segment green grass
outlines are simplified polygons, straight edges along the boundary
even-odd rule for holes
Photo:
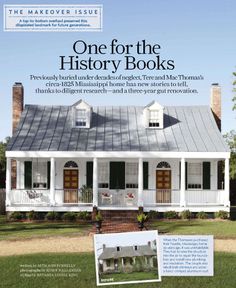
[[[101,276],[100,284],[101,283],[108,283],[101,281],[104,279],[113,279],[113,282],[120,282],[133,281],[148,280],[153,279],[157,280],[158,279],[158,275],[156,271],[148,272],[141,272],[123,273],[117,273],[105,274]],[[112,281],[107,282],[109,283],[110,282]]]
[[[60,236],[66,236],[86,234],[92,228],[91,224],[66,223],[60,222],[42,222],[38,223],[28,222],[7,222],[5,216],[0,216],[0,240],[7,240],[26,239],[36,237]]]
[[[159,221],[153,222],[148,225],[149,230],[152,229],[157,229],[161,233],[189,235],[199,234],[206,235],[214,235],[215,238],[236,238],[236,221],[224,220],[226,221],[218,220],[168,220],[163,220]]]
[[[0,277],[1,281],[0,287],[15,288],[31,288],[38,287],[49,288],[53,287],[62,288],[72,287],[85,288],[96,288],[94,256],[92,253],[82,253],[80,254],[39,254],[19,256],[0,257]],[[215,257],[214,261],[215,267],[213,277],[162,277],[162,282],[158,283],[137,284],[133,285],[126,285],[125,287],[129,287],[152,288],[156,287],[165,288],[186,287],[197,288],[235,288],[236,278],[236,254],[224,253],[215,253]],[[81,271],[74,274],[70,277],[66,276],[62,277],[56,276],[58,277],[20,277],[20,265],[24,264],[32,265],[43,264],[74,264],[76,269],[80,269]],[[124,287],[123,285],[112,285],[108,287]]]

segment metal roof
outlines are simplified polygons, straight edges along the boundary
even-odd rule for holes
[[[164,129],[145,128],[142,119],[143,111],[144,107],[132,106],[105,106],[93,107],[91,126],[90,128],[79,128],[73,127],[72,114],[72,106],[50,106],[26,105],[16,131],[8,144],[7,150],[14,151],[159,151],[192,152],[228,152],[229,150],[215,122],[212,112],[208,106],[190,106],[164,107]]]
[[[125,257],[129,257],[148,256],[155,256],[157,255],[155,251],[151,249],[151,247],[147,245],[140,245],[135,247],[137,247],[137,250],[134,249],[134,246],[125,246],[119,247],[120,249],[118,252],[116,247],[110,247],[104,248],[102,253],[101,254],[98,258],[100,260],[111,259],[115,259]]]

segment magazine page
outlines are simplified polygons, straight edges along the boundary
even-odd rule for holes
[[[0,93],[1,97],[0,116],[0,286],[15,288],[40,287],[132,287],[235,287],[236,276],[236,174],[235,149],[236,145],[235,116],[236,98],[235,1],[134,0],[126,1],[59,0],[31,1],[1,0],[0,19]]]

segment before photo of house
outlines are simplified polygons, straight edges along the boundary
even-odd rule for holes
[[[102,284],[111,282],[117,284],[121,282],[128,282],[126,283],[137,281],[160,281],[159,273],[158,258],[158,249],[157,245],[158,237],[157,231],[147,231],[143,232],[132,232],[126,233],[106,234],[94,235],[95,260],[97,276],[97,284]]]

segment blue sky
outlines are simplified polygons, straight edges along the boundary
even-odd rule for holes
[[[103,32],[3,32],[2,20],[0,23],[0,94],[1,98],[0,129],[0,141],[11,134],[11,90],[14,82],[22,82],[25,90],[25,104],[45,104],[70,105],[80,99],[82,95],[51,95],[35,94],[34,89],[39,85],[29,79],[29,75],[50,75],[59,73],[59,55],[73,55],[72,46],[75,41],[81,39],[89,43],[104,43],[108,45],[114,37],[124,43],[135,43],[140,40],[146,39],[149,43],[157,43],[161,45],[161,57],[175,60],[175,74],[195,75],[202,74],[205,79],[194,84],[200,94],[169,95],[165,94],[155,96],[133,95],[87,95],[82,98],[93,105],[122,105],[126,104],[145,105],[154,99],[158,101],[163,105],[209,105],[211,83],[220,83],[222,90],[222,98],[223,112],[222,131],[226,132],[235,128],[235,114],[232,110],[232,73],[236,68],[236,39],[235,35],[236,27],[235,15],[236,7],[236,1],[232,0],[200,0],[196,1],[192,0],[151,0],[147,1],[133,0],[126,1],[122,0],[116,1],[107,0],[95,1],[48,1],[32,1],[24,0],[21,4],[103,4]],[[0,18],[2,19],[3,4],[19,4],[19,1],[2,1]],[[144,74],[157,75],[162,75],[163,71],[152,72]],[[124,72],[124,74],[131,75],[132,73]],[[86,71],[80,74],[87,75]],[[134,72],[141,75],[144,73]]]

